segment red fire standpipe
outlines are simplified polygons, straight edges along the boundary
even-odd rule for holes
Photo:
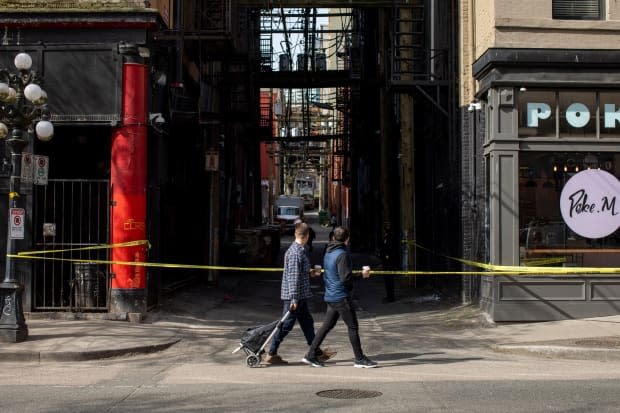
[[[113,131],[111,150],[111,239],[113,244],[146,239],[146,203],[147,167],[147,65],[135,63],[123,63],[122,101],[122,124]],[[111,269],[113,275],[110,298],[110,313],[146,313],[147,304],[146,283],[146,268],[142,266],[112,264]],[[146,245],[131,247],[112,248],[111,261],[145,262]]]

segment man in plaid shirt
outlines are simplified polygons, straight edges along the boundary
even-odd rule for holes
[[[286,252],[284,258],[284,268],[281,287],[281,298],[283,302],[283,314],[290,310],[290,314],[282,324],[280,329],[274,336],[267,356],[265,360],[268,364],[284,364],[288,363],[277,354],[278,349],[283,340],[293,328],[297,319],[309,346],[315,337],[314,322],[306,301],[313,296],[310,287],[310,276],[316,277],[320,276],[320,271],[311,270],[310,263],[305,247],[309,237],[309,227],[306,223],[300,222],[295,225],[295,239]],[[317,349],[316,356],[323,361],[332,357],[337,353]]]

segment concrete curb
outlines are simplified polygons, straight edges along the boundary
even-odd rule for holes
[[[600,348],[568,346],[541,344],[495,344],[490,346],[490,349],[496,352],[501,353],[516,354],[532,356],[533,355],[548,358],[556,358],[582,360],[597,360],[601,361],[614,360],[620,360],[620,349]]]
[[[143,355],[165,350],[181,341],[180,337],[173,340],[162,343],[137,346],[116,349],[71,351],[13,351],[3,352],[0,362],[6,361],[15,362],[55,362],[59,361],[63,362],[72,361],[86,361],[104,359],[142,354]]]

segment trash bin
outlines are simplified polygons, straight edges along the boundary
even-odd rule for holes
[[[327,225],[329,224],[328,217],[328,212],[324,210],[320,210],[318,213],[319,223],[321,225]]]
[[[105,305],[105,284],[102,285],[103,274],[97,268],[97,264],[91,263],[74,263],[74,275],[73,285],[75,301],[75,307],[81,309],[94,308]]]

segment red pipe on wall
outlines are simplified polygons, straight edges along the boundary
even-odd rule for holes
[[[122,124],[113,131],[111,150],[111,194],[112,198],[111,219],[111,239],[113,244],[146,239],[146,197],[147,173],[147,65],[134,63],[123,63],[122,97]],[[146,289],[146,267],[112,264],[112,289]],[[135,247],[112,248],[111,261],[145,262],[146,246]],[[137,304],[138,310],[147,303],[134,303],[126,306],[113,291],[113,295],[118,297],[110,304],[118,311],[132,311],[136,308],[123,308],[128,306],[133,307]]]

